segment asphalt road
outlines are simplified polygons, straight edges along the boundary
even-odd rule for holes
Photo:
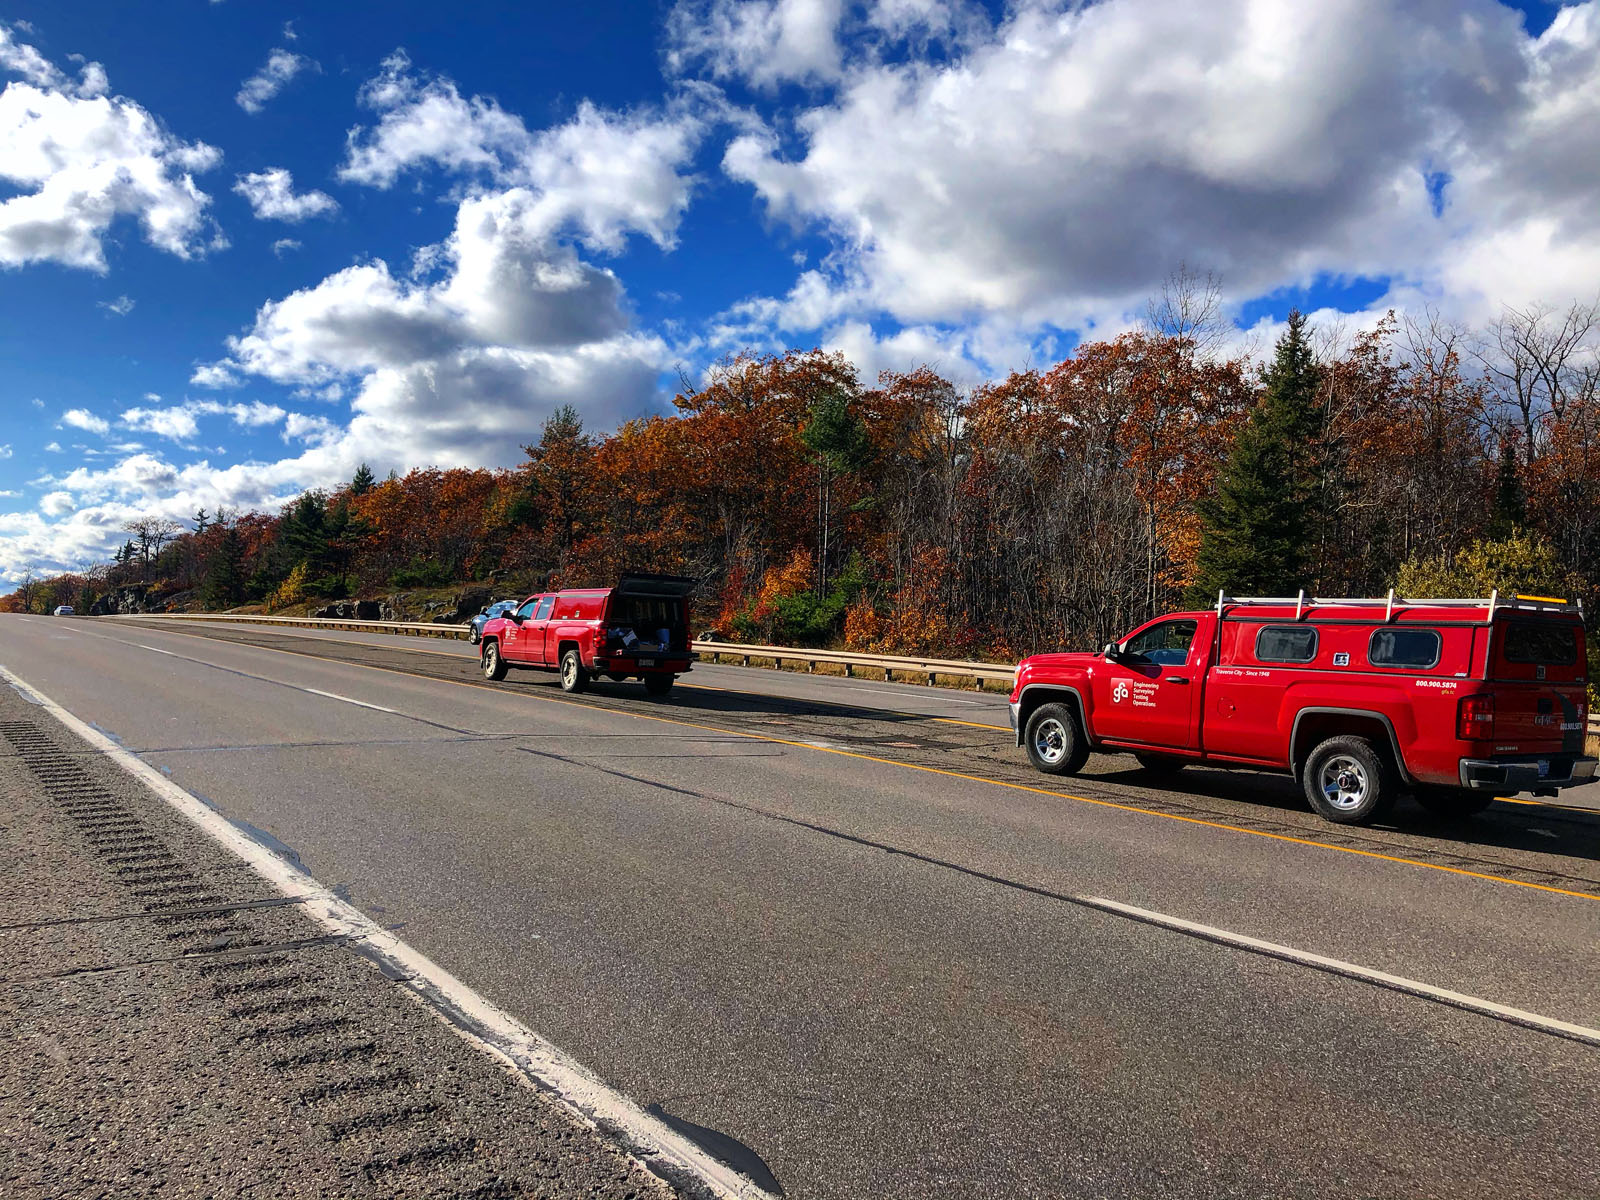
[[[624,684],[573,701],[537,674],[486,686],[455,656],[250,629],[246,632],[0,617],[0,662],[237,819],[292,848],[313,874],[634,1098],[743,1142],[793,1196],[1586,1197],[1600,1195],[1594,1112],[1600,1109],[1600,1047],[1214,940],[1239,934],[1585,1026],[1600,1024],[1600,825],[1591,815],[1504,804],[1462,831],[1404,809],[1386,830],[1334,831],[1305,813],[1286,781],[1194,770],[1163,791],[1115,759],[1059,786],[1027,771],[988,712],[922,717],[886,685],[737,671],[737,687],[651,702]],[[1093,897],[1206,926],[1188,934],[1087,901]]]
[[[776,671],[702,662],[678,682],[679,689],[743,692],[827,703],[846,703],[854,706],[988,724],[1007,729],[1007,698],[1002,694],[785,671]],[[399,635],[330,629],[294,628],[292,632],[301,639],[391,649],[400,644],[412,652],[477,661],[479,649],[462,638]],[[287,628],[241,622],[205,621],[203,629],[256,635],[269,628],[284,633]],[[201,629],[202,622],[191,622],[183,628]]]

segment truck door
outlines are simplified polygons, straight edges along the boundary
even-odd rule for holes
[[[553,595],[540,596],[537,607],[523,627],[525,661],[538,665],[550,665],[550,650],[548,633],[550,616],[557,597]]]
[[[511,613],[507,613],[507,622],[501,633],[500,655],[508,662],[528,662],[524,648],[528,639],[528,626],[524,623],[531,618],[539,599],[535,597],[527,600]]]
[[[1099,663],[1092,670],[1093,721],[1095,738],[1139,743],[1173,749],[1197,749],[1198,706],[1210,649],[1209,637],[1198,637],[1201,622],[1191,616],[1160,620],[1137,631],[1122,643],[1119,660]]]
[[[501,655],[509,662],[536,665],[542,665],[543,630],[537,613],[542,610],[547,616],[553,597],[531,597],[515,610],[515,619],[508,622],[502,636]]]

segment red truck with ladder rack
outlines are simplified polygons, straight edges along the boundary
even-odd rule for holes
[[[1035,768],[1050,774],[1073,774],[1096,752],[1131,752],[1150,772],[1173,771],[1190,763],[1288,772],[1302,785],[1312,809],[1331,822],[1356,824],[1382,817],[1405,790],[1431,811],[1458,816],[1480,811],[1497,796],[1527,791],[1542,796],[1594,780],[1597,760],[1584,754],[1587,706],[1585,630],[1581,605],[1551,598],[1401,599],[1392,592],[1384,599],[1220,598],[1214,610],[1171,613],[1141,626],[1100,652],[1039,654],[1022,660],[1010,701],[1011,723]]]

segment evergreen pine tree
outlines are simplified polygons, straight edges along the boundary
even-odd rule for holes
[[[367,463],[363,462],[357,469],[348,487],[349,494],[354,497],[358,497],[370,491],[376,482],[373,471]]]
[[[1526,524],[1526,503],[1520,476],[1518,457],[1514,443],[1508,438],[1503,438],[1500,444],[1495,489],[1489,524],[1489,535],[1492,540],[1504,540],[1511,537]]]
[[[1319,374],[1308,341],[1304,314],[1290,312],[1287,332],[1277,342],[1273,363],[1264,375],[1264,393],[1237,436],[1214,493],[1197,506],[1203,525],[1191,602],[1211,603],[1220,589],[1234,595],[1288,595],[1310,583],[1314,486],[1321,418],[1316,396]]]
[[[206,609],[220,609],[230,607],[238,601],[243,592],[243,543],[237,531],[230,527],[225,530],[216,550],[208,562],[201,590],[202,603]]]

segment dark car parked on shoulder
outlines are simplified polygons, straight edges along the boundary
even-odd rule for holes
[[[505,600],[492,603],[484,608],[471,620],[469,628],[469,642],[477,646],[481,641],[484,627],[489,620],[507,614],[515,609],[519,603],[515,600]]]

